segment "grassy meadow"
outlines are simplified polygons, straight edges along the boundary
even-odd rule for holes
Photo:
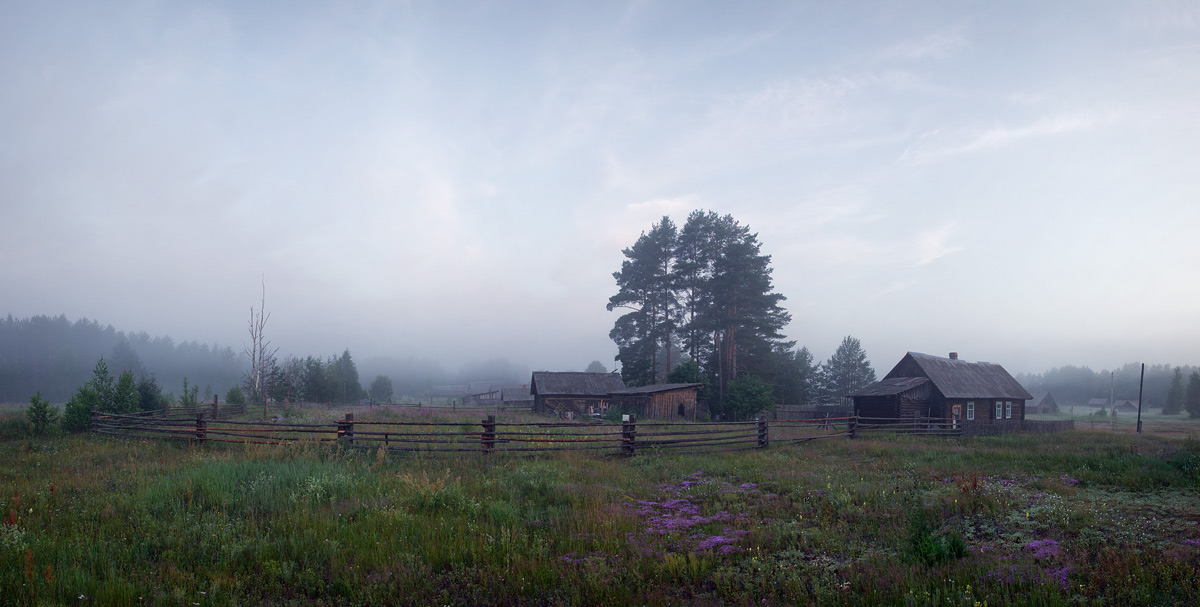
[[[1200,424],[1177,420],[1168,434],[1089,429],[1057,434],[964,438],[841,438],[749,452],[684,456],[599,457],[590,455],[429,457],[311,444],[283,446],[202,446],[88,436],[17,438],[20,421],[0,418],[4,455],[0,468],[0,604],[9,605],[539,605],[582,604],[628,605],[1008,605],[1200,605]]]

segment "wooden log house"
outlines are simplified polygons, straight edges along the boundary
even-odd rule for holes
[[[1021,428],[1025,417],[1025,401],[1033,398],[1000,364],[961,360],[953,351],[948,358],[909,352],[883,379],[850,395],[854,402],[855,414],[864,417],[896,419],[930,418],[944,422],[967,433],[1002,432]]]
[[[658,384],[615,391],[611,394],[614,404],[619,404],[633,410],[640,419],[679,420],[696,421],[698,409],[698,392],[703,383],[683,383],[681,384]]]

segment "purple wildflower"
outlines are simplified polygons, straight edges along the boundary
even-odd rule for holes
[[[1070,566],[1064,566],[1057,569],[1048,569],[1043,572],[1045,579],[1058,585],[1060,589],[1065,590],[1069,588],[1069,582],[1068,577],[1071,570]]]
[[[1061,480],[1065,483],[1073,485],[1080,483],[1078,480],[1064,474],[1061,476]]]
[[[1200,539],[1184,539],[1182,543],[1190,545],[1194,547],[1200,548]]]
[[[1033,559],[1041,559],[1056,556],[1059,552],[1059,543],[1052,539],[1046,539],[1033,541],[1026,545],[1026,548],[1033,550]]]
[[[744,491],[754,490],[757,489],[758,485],[754,483],[746,483],[740,485],[739,488]]]

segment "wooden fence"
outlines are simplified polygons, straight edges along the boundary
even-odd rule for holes
[[[634,455],[638,453],[694,453],[762,449],[774,444],[785,444],[839,437],[853,437],[880,433],[955,436],[963,432],[943,420],[923,418],[893,419],[850,417],[812,419],[767,420],[764,416],[755,421],[698,423],[659,421],[639,422],[631,415],[620,423],[536,422],[500,422],[491,414],[479,422],[355,420],[354,413],[346,413],[344,419],[329,423],[301,423],[223,419],[207,415],[205,410],[189,418],[174,414],[162,415],[94,413],[92,420],[94,433],[124,437],[199,442],[258,444],[264,445],[338,443],[351,447],[434,454],[457,453],[538,453],[560,451],[580,451],[608,455]]]

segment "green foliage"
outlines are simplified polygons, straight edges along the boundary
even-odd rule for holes
[[[125,370],[120,374],[113,391],[113,401],[110,411],[116,413],[132,413],[140,410],[140,405],[141,401],[137,384],[131,371]]]
[[[192,386],[189,388],[188,378],[185,376],[182,381],[182,391],[178,403],[180,407],[195,407],[199,405],[198,396],[198,386]]]
[[[47,432],[57,421],[58,412],[51,407],[50,403],[42,398],[39,390],[30,399],[30,403],[26,411],[26,416],[31,430],[34,435],[41,435]]]
[[[393,388],[392,383],[389,377],[385,375],[377,375],[371,384],[369,391],[370,396],[374,401],[386,403],[391,401],[393,394]]]
[[[819,390],[820,366],[814,363],[812,354],[805,346],[796,351],[782,346],[775,349],[776,367],[775,371],[774,394],[776,401],[784,404],[803,405],[817,404]]]
[[[148,376],[142,375],[137,383],[138,401],[138,408],[142,411],[148,411],[163,410],[168,406],[169,402],[158,384],[154,373]]]
[[[115,411],[115,381],[110,374],[109,369],[103,357],[99,357],[93,372],[93,377],[90,383],[91,387],[96,393],[99,403],[99,407],[101,411],[111,412]]]
[[[908,556],[913,560],[929,566],[939,565],[946,562],[963,558],[966,554],[966,544],[961,535],[952,531],[940,531],[934,527],[935,519],[934,514],[922,507],[911,512],[908,530]]]
[[[756,235],[729,215],[719,216],[713,212],[694,211],[681,230],[666,216],[623,252],[626,258],[614,276],[619,290],[607,303],[608,310],[623,308],[630,310],[617,319],[609,335],[619,347],[617,357],[625,383],[632,387],[660,382],[680,356],[675,343],[681,340],[684,355],[701,362],[718,398],[723,397],[738,371],[747,369],[756,374],[791,317],[780,305],[785,298],[772,290],[770,255],[763,255]]]
[[[1183,411],[1185,397],[1184,376],[1181,367],[1175,367],[1172,376],[1166,399],[1163,408],[1163,414],[1168,415],[1177,414]]]
[[[726,416],[736,419],[751,419],[757,412],[773,410],[776,406],[772,394],[772,386],[761,379],[750,375],[744,375],[739,377],[731,383],[727,396],[722,401],[722,410]]]
[[[226,392],[225,401],[230,404],[245,404],[245,398],[240,386],[234,385]]]
[[[848,335],[821,369],[822,400],[829,403],[851,404],[849,394],[876,381],[876,376],[858,339]]]
[[[90,383],[80,387],[77,391],[65,404],[61,427],[68,432],[82,432],[90,429],[92,412],[100,407],[100,395]]]
[[[1185,407],[1190,417],[1195,418],[1200,417],[1200,370],[1193,372],[1189,379],[1185,402]]]
[[[325,362],[309,355],[299,366],[300,391],[305,401],[326,403],[353,403],[363,398],[365,394],[360,382],[356,366],[347,348],[339,357],[330,356]]]

